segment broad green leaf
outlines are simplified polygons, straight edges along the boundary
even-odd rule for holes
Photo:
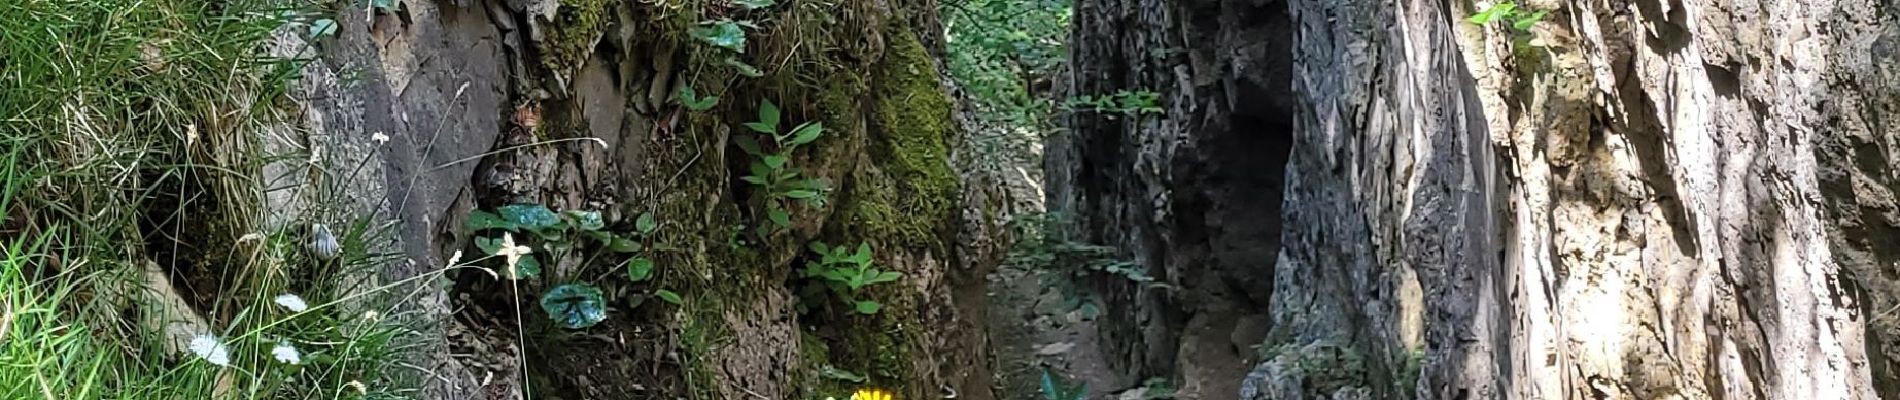
[[[658,225],[653,215],[650,213],[642,213],[636,220],[636,230],[642,234],[649,234],[653,232],[657,229]]]
[[[570,210],[565,213],[575,226],[588,231],[597,231],[601,229],[605,226],[599,212],[593,211]]]
[[[779,125],[781,114],[779,107],[768,99],[762,101],[758,113],[758,122],[775,128]]]
[[[861,264],[869,264],[873,254],[868,242],[860,243],[860,244],[851,259],[854,263]]]
[[[664,289],[660,289],[655,292],[656,296],[669,303],[677,305],[683,305],[683,298],[678,294],[672,291]]]
[[[643,246],[640,242],[624,237],[615,236],[611,238],[611,242],[608,246],[608,250],[619,253],[635,253],[643,250]]]
[[[749,175],[740,178],[744,181],[756,185],[760,185],[762,186],[767,184],[766,179],[762,177],[753,175]]]
[[[788,161],[787,157],[779,155],[768,155],[762,158],[766,166],[774,170],[782,169]]]
[[[855,309],[858,313],[867,315],[876,314],[881,308],[881,304],[875,301],[864,300],[866,301],[858,301],[856,304]]]
[[[736,0],[733,2],[749,10],[753,10],[770,7],[777,3],[773,0]]]
[[[713,45],[731,50],[738,53],[744,53],[746,45],[746,34],[740,25],[729,20],[722,20],[691,28],[688,33],[694,37]]]
[[[634,282],[641,282],[651,278],[651,274],[655,264],[652,260],[642,257],[636,257],[631,259],[627,263],[627,271],[630,280]]]
[[[325,18],[313,21],[309,26],[309,35],[313,38],[319,38],[333,35],[337,29],[337,24],[335,20]]]
[[[768,134],[776,134],[776,127],[773,125],[766,124],[762,122],[749,122],[744,124],[747,128],[756,132]]]
[[[470,231],[477,231],[489,229],[502,229],[512,231],[518,230],[519,226],[502,218],[502,217],[496,214],[479,210],[471,210],[465,224]]]
[[[808,248],[815,253],[822,255],[826,255],[830,253],[828,246],[824,242],[815,241],[808,243]]]
[[[539,231],[558,226],[560,222],[559,216],[545,206],[536,204],[515,204],[501,207],[498,210],[501,217],[508,222],[523,228]]]
[[[776,226],[786,227],[790,226],[789,214],[786,211],[778,209],[768,210],[768,217]]]
[[[801,145],[811,143],[820,137],[823,131],[822,123],[816,122],[809,122],[811,123],[802,124],[795,128],[792,134],[793,138],[791,143],[795,145]]]
[[[585,284],[569,284],[556,287],[542,296],[540,304],[543,309],[556,324],[568,329],[582,329],[596,325],[606,318],[606,305],[602,298],[603,294],[599,288]]]

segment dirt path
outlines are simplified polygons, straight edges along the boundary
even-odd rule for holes
[[[1110,387],[1116,378],[1099,353],[1097,330],[1093,322],[1068,309],[1065,299],[1050,281],[1061,277],[1034,271],[1022,265],[1007,265],[990,276],[989,297],[992,309],[990,325],[997,366],[998,398],[1006,400],[1026,400],[1043,399],[1040,389],[1040,378],[1044,368],[1064,379],[1087,384],[1089,399],[1111,399],[1110,393],[1123,388]]]

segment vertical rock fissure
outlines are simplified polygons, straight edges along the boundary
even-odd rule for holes
[[[1278,251],[1284,173],[1293,139],[1292,47],[1296,36],[1283,1],[1226,1],[1085,0],[1076,2],[1069,96],[1103,96],[1131,93],[1156,95],[1158,112],[1073,111],[1065,119],[1070,131],[1051,140],[1047,160],[1050,212],[1069,218],[1061,239],[1114,248],[1116,258],[1139,266],[1155,282],[1138,282],[1120,274],[1094,273],[1084,283],[1100,294],[1105,312],[1097,322],[1102,352],[1113,377],[1105,390],[1122,389],[1155,377],[1177,382],[1177,395],[1186,398],[1226,398],[1234,395],[1268,329],[1267,305]]]

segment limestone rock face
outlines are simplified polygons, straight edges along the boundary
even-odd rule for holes
[[[271,193],[271,204],[287,222],[313,219],[339,227],[367,220],[375,252],[397,255],[356,286],[371,287],[434,272],[459,251],[476,252],[464,220],[470,211],[531,202],[560,211],[598,211],[607,229],[632,230],[637,216],[651,214],[657,227],[646,245],[655,266],[651,281],[629,282],[619,267],[561,261],[542,267],[550,282],[521,282],[519,289],[472,272],[405,288],[403,317],[418,320],[420,350],[412,371],[422,399],[517,399],[530,387],[533,398],[846,398],[850,389],[819,373],[829,368],[853,371],[905,398],[990,398],[983,326],[983,278],[1002,256],[1001,197],[983,185],[966,185],[951,164],[960,130],[937,63],[943,39],[933,0],[881,0],[788,4],[750,11],[729,2],[598,0],[402,1],[396,9],[341,7],[335,36],[282,35],[272,50],[307,60],[289,95],[299,115],[266,143],[276,149],[307,150],[313,156],[267,166],[270,179],[298,189]],[[826,202],[790,205],[779,229],[758,229],[781,217],[768,211],[769,193],[742,180],[756,160],[739,143],[766,100],[782,108],[782,131],[805,122],[823,123],[824,135],[782,161],[825,183]],[[859,315],[825,297],[799,297],[799,288],[822,284],[800,276],[814,242],[874,248],[874,264],[903,278],[868,289],[858,298],[882,303],[876,315]],[[606,322],[581,332],[555,332],[532,303],[549,286],[576,280],[608,288],[611,305]],[[753,21],[743,54],[694,38],[691,29],[724,18]],[[721,99],[705,111],[689,110],[674,96],[686,87]],[[659,288],[679,293],[680,306],[660,301]]]
[[[1888,1],[1521,1],[1519,13],[1482,26],[1468,20],[1493,2],[1103,0],[1078,2],[1075,94],[1142,88],[1160,93],[1166,113],[1139,118],[1070,117],[1073,134],[1050,146],[1050,208],[1076,213],[1070,237],[1116,247],[1172,289],[1103,281],[1110,316],[1104,333],[1137,343],[1119,352],[1131,375],[1181,376],[1190,387],[1209,372],[1209,329],[1238,339],[1243,330],[1207,324],[1203,315],[1266,316],[1260,351],[1233,352],[1250,366],[1219,368],[1219,376],[1244,376],[1232,392],[1183,392],[1201,398],[1591,398],[1775,399],[1900,398],[1900,244],[1896,244],[1896,135],[1900,135],[1900,29]],[[1235,199],[1280,198],[1275,235],[1237,236],[1246,257],[1219,256],[1245,216],[1274,206]],[[1254,140],[1290,144],[1282,171],[1216,161],[1222,151],[1245,151],[1250,161],[1277,160],[1268,146],[1237,144],[1236,131]],[[1289,86],[1260,85],[1271,101],[1248,97],[1248,84],[1264,77]],[[1234,124],[1236,115],[1281,123],[1278,131]]]

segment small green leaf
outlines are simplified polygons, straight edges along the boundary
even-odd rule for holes
[[[568,284],[556,287],[544,294],[540,300],[540,304],[543,309],[556,324],[568,329],[581,329],[593,326],[606,319],[606,303],[602,300],[603,294],[599,288],[585,284]]]
[[[714,107],[720,98],[716,96],[699,97],[695,89],[689,85],[682,85],[678,92],[678,96],[682,105],[692,111],[705,111]]]
[[[865,283],[865,285],[896,281],[896,280],[900,279],[902,274],[894,271],[884,271],[868,279]]]
[[[1528,30],[1541,20],[1548,12],[1548,10],[1539,10],[1516,21],[1513,25],[1514,28],[1518,30]]]
[[[629,279],[634,282],[641,282],[651,278],[651,274],[654,267],[654,261],[643,257],[636,257],[628,261],[627,268]]]
[[[776,226],[786,227],[790,226],[789,214],[786,211],[778,209],[768,210],[768,217]]]
[[[337,24],[334,20],[325,18],[313,21],[309,26],[309,35],[314,38],[319,38],[333,35],[337,29]]]
[[[859,313],[868,315],[877,313],[881,308],[881,304],[875,301],[864,300],[866,301],[858,301],[855,306],[855,310]]]
[[[729,20],[710,22],[703,25],[689,29],[689,34],[707,43],[739,53],[744,53],[746,45],[746,34],[739,24]]]
[[[865,377],[847,370],[840,369],[830,365],[825,365],[821,370],[821,376],[831,379],[860,383],[864,382],[866,379]]]
[[[774,170],[782,169],[788,161],[788,157],[777,155],[768,155],[763,158],[763,162],[770,168]]]
[[[601,229],[605,226],[599,212],[589,211],[572,210],[565,213],[575,226],[588,231],[597,231]]]
[[[818,192],[807,190],[794,190],[786,192],[787,197],[795,199],[809,199],[818,197]]]
[[[817,241],[812,242],[808,243],[808,248],[814,252],[820,255],[828,255],[830,252],[828,247],[825,243]]]
[[[741,177],[742,180],[749,183],[762,186],[767,184],[766,179],[759,176],[750,175]]]
[[[500,216],[496,214],[479,210],[471,210],[465,225],[471,231],[479,231],[489,229],[502,229],[512,231],[518,230],[519,226],[504,219]]]
[[[757,68],[738,59],[729,57],[724,60],[724,63],[734,68],[742,75],[748,77],[756,78],[764,76],[763,72]]]
[[[664,289],[660,289],[655,292],[656,296],[669,303],[677,305],[683,305],[683,300],[680,295],[672,291]]]
[[[636,220],[636,230],[642,234],[649,234],[653,232],[657,229],[658,225],[653,215],[650,213],[642,213]]]
[[[500,239],[496,238],[482,237],[476,237],[474,242],[478,248],[486,255],[494,255],[501,249]]]
[[[749,10],[753,10],[770,7],[777,3],[773,0],[736,0],[733,2]]]
[[[823,131],[822,123],[816,122],[809,122],[811,123],[802,124],[795,128],[792,134],[793,138],[791,142],[794,145],[801,145],[811,143],[820,137]]]
[[[611,238],[608,248],[611,251],[619,253],[635,253],[643,250],[643,246],[640,242],[624,237],[615,236]]]
[[[501,207],[498,209],[500,216],[507,221],[520,227],[533,230],[543,230],[557,226],[560,222],[559,216],[545,206],[536,204],[516,204]]]
[[[762,122],[749,122],[744,124],[744,126],[756,132],[771,134],[776,134],[776,126],[766,124]]]
[[[1470,17],[1468,21],[1474,24],[1483,25],[1491,23],[1511,14],[1516,7],[1514,3],[1508,1],[1496,4]]]

